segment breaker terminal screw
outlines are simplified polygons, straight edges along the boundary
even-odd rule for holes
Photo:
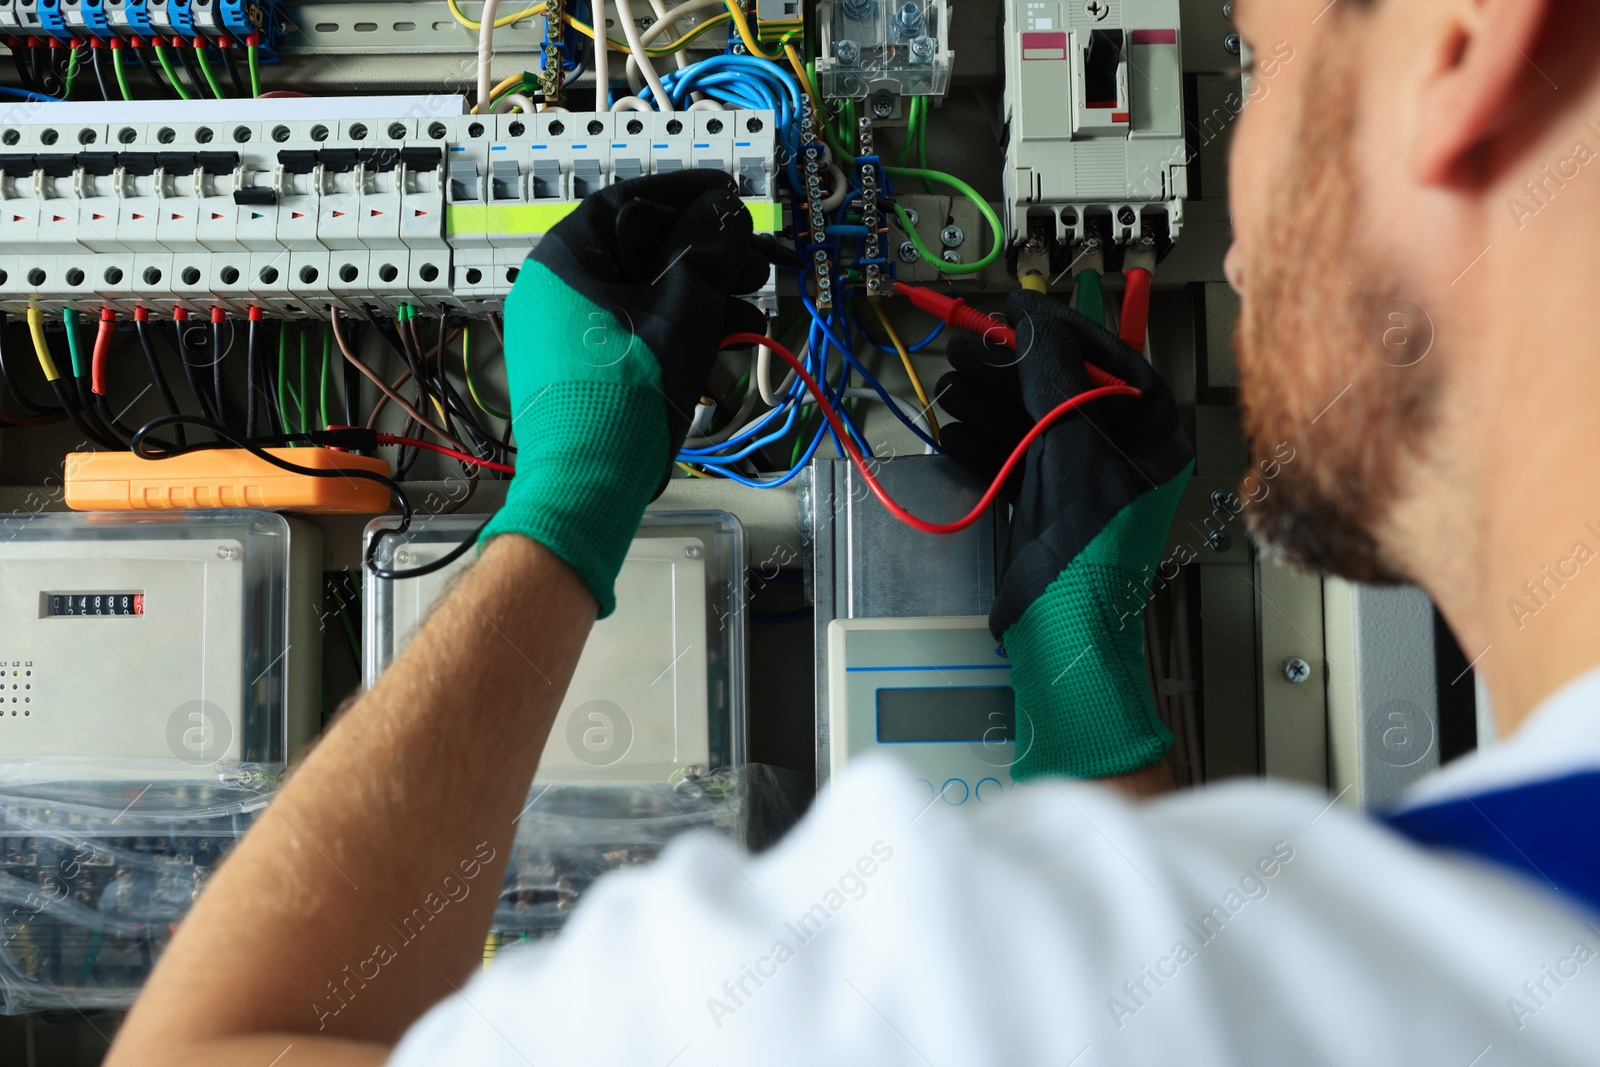
[[[849,66],[856,65],[860,57],[860,47],[856,41],[849,39],[842,39],[836,43],[835,48],[836,58],[842,63]]]
[[[908,39],[920,35],[925,24],[921,8],[914,0],[908,0],[897,9],[894,24],[894,29],[900,37]]]

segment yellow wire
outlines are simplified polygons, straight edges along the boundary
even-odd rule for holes
[[[492,25],[496,28],[501,28],[545,12],[546,4],[542,2],[516,12],[497,18]],[[456,0],[445,0],[454,19],[461,25],[470,30],[477,31],[481,29],[481,22],[472,20],[461,11]]]
[[[1048,293],[1047,281],[1044,275],[1039,273],[1030,273],[1020,277],[1019,281],[1021,288],[1038,293]]]
[[[898,353],[918,399],[923,406],[923,413],[928,422],[931,434],[936,444],[940,443],[940,430],[930,402],[912,362],[910,355],[898,334],[876,300],[871,300],[869,303],[883,326],[888,337]]]
[[[712,479],[713,476],[694,468],[683,462],[678,462],[676,465],[690,475],[699,478],[708,479]]]
[[[524,73],[520,72],[509,76],[497,84],[491,89],[489,96],[491,102],[503,92],[522,81]],[[474,104],[469,113],[474,114],[479,113],[479,104]]]
[[[819,108],[820,104],[802,63],[793,45],[785,42],[784,47],[784,52],[804,89],[812,103],[812,108]]]
[[[750,54],[758,58],[775,61],[781,58],[781,54],[777,55],[769,55],[762,51],[756,41],[751,31],[743,10],[739,7],[738,0],[725,0],[729,13],[732,17],[741,40]],[[786,34],[785,39],[793,33]]]
[[[52,383],[59,380],[60,375],[49,352],[44,332],[44,316],[41,309],[30,307],[25,314],[38,361],[47,380]]]

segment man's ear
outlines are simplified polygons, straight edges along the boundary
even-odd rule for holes
[[[1430,30],[1431,39],[1421,42],[1430,56],[1421,81],[1412,164],[1414,175],[1424,185],[1446,184],[1473,170],[1472,163],[1494,139],[1527,115],[1532,95],[1543,96],[1554,91],[1534,58],[1555,14],[1553,0],[1473,0],[1459,4]]]

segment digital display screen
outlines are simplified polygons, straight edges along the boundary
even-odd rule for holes
[[[116,593],[53,593],[46,596],[49,616],[140,616],[144,613],[144,594],[120,592]]]
[[[986,742],[992,744],[1015,741],[1014,691],[1008,686],[978,687],[883,688],[877,689],[877,742],[882,743]]]

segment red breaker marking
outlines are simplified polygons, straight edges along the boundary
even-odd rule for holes
[[[1022,57],[1024,61],[1065,61],[1067,57],[1067,49],[1068,35],[1064,32],[1035,32],[1022,33]]]
[[[133,614],[141,617],[144,613],[144,594],[135,594],[133,597]]]
[[[1131,32],[1131,44],[1136,45],[1177,45],[1177,29],[1166,29],[1164,30],[1135,30]]]

